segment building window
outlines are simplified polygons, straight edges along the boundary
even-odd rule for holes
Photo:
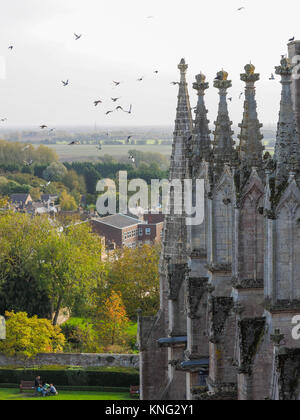
[[[151,235],[151,228],[146,228],[145,231],[146,236],[147,235]]]
[[[141,227],[139,230],[139,236],[143,236],[143,230]]]

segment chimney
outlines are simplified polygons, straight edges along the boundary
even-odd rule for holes
[[[298,71],[297,74],[298,78],[293,77],[292,84],[292,97],[295,114],[296,121],[297,125],[297,129],[300,134],[300,71]],[[292,61],[295,65],[300,63],[300,40],[288,43],[288,50],[289,58],[292,60],[295,56],[299,56],[299,59],[295,61]]]

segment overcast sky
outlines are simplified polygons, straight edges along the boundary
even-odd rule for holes
[[[270,0],[230,0],[226,1],[174,0],[0,0],[0,54],[6,62],[6,78],[0,81],[0,116],[9,118],[8,126],[38,126],[43,123],[50,126],[71,125],[127,125],[155,125],[174,124],[177,89],[169,83],[178,80],[177,64],[183,56],[189,65],[188,75],[192,106],[196,104],[196,95],[191,87],[195,74],[203,71],[211,85],[206,98],[210,121],[214,122],[216,118],[218,95],[212,84],[215,75],[222,67],[229,72],[234,85],[229,94],[235,98],[230,106],[230,113],[235,125],[240,122],[242,115],[242,102],[237,99],[244,87],[238,76],[250,59],[261,76],[261,81],[257,83],[257,94],[259,117],[263,124],[277,123],[281,87],[277,76],[275,83],[268,80],[281,55],[287,51],[287,40],[293,36],[300,38],[300,0],[286,0],[282,2]],[[109,97],[120,97],[120,104],[126,108],[133,104],[133,115],[120,112],[105,117],[105,111],[113,109],[114,105]],[[104,103],[97,108],[92,105],[95,99],[103,99]],[[70,79],[70,86],[63,88],[60,81]],[[112,80],[123,82],[119,88],[113,88]],[[83,38],[75,42],[73,33],[83,34]],[[136,79],[143,76],[145,81],[139,83]],[[243,6],[247,8],[237,13],[237,8]],[[15,45],[12,52],[8,50],[8,45]],[[154,70],[160,70],[156,76]]]

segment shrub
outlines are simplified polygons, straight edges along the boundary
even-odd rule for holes
[[[116,388],[121,387],[130,387],[130,385],[139,385],[139,375],[137,370],[120,368],[108,369],[102,368],[97,370],[78,368],[70,368],[63,370],[26,369],[16,369],[12,370],[6,369],[0,369],[0,384],[19,384],[22,380],[33,381],[36,376],[40,375],[42,380],[53,382],[56,386],[85,386],[108,387]]]

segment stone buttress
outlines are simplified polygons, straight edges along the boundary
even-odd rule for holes
[[[165,218],[163,245],[160,266],[161,299],[160,312],[154,319],[148,320],[140,317],[140,331],[145,333],[140,334],[140,340],[144,335],[148,338],[146,343],[141,342],[141,367],[142,399],[158,399],[171,400],[182,399],[186,393],[186,377],[185,372],[181,370],[180,364],[184,359],[184,352],[186,348],[187,335],[185,297],[186,287],[186,278],[189,272],[188,261],[188,236],[184,206],[184,196],[182,188],[184,179],[188,176],[189,161],[189,153],[192,143],[193,125],[192,116],[186,79],[187,64],[183,58],[178,67],[180,71],[180,78],[176,119],[170,169],[170,180],[171,184],[168,207],[168,213]],[[149,381],[154,385],[149,393]]]
[[[209,390],[217,395],[236,396],[236,376],[232,368],[232,361],[234,349],[234,329],[233,300],[231,296],[232,284],[232,246],[233,212],[233,178],[230,166],[235,157],[234,142],[232,138],[233,133],[231,128],[232,124],[228,115],[227,96],[227,89],[233,85],[228,79],[228,75],[224,70],[217,74],[214,85],[219,91],[220,98],[218,115],[214,134],[212,167],[213,169],[212,184],[208,199],[208,256],[209,288],[208,304],[209,324],[208,328],[209,338],[209,376],[207,381]]]
[[[260,129],[262,125],[258,122],[255,94],[255,82],[260,79],[253,65],[247,65],[240,79],[246,83],[243,121],[240,125],[241,130],[239,152],[239,165],[234,167],[235,195],[233,233],[234,231],[233,262],[233,288],[234,310],[236,314],[236,329],[234,365],[237,369],[238,379],[238,400],[253,400],[253,382],[256,376],[261,379],[260,372],[254,368],[254,360],[258,352],[261,338],[265,331],[264,304],[264,220],[263,211],[265,182],[263,167],[263,147]]]

